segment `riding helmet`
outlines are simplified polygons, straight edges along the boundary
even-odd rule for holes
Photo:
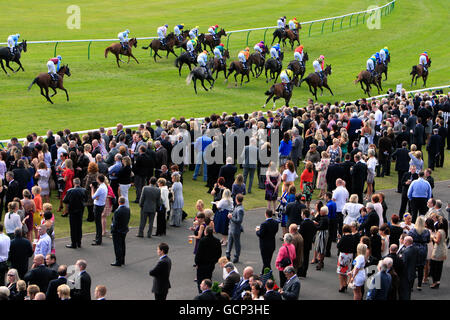
[[[322,55],[320,55],[320,59],[324,59],[326,58]]]
[[[220,27],[216,24],[215,27],[216,28]]]
[[[62,60],[62,57],[59,55],[57,56],[58,60]]]
[[[203,52],[204,54],[208,54],[208,53],[205,49]]]
[[[224,45],[225,44],[221,43],[218,45],[224,47]]]
[[[168,24],[163,25],[167,28],[168,26]]]
[[[20,34],[18,32],[17,37],[20,38]]]
[[[388,47],[386,46],[385,45],[384,49],[388,50]]]
[[[130,33],[129,29],[127,29],[126,32],[127,34]]]

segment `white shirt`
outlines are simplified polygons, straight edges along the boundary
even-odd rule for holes
[[[14,233],[15,229],[18,228],[22,228],[22,225],[20,217],[17,213],[6,213],[4,220],[4,223],[6,234],[9,234]]]
[[[383,219],[383,208],[381,204],[382,203],[374,203],[373,206],[374,204],[374,209],[379,217],[379,227],[381,227],[381,224],[382,226],[384,220]]]
[[[8,260],[9,251],[10,247],[10,238],[6,235],[2,233],[0,235],[0,262],[4,262]]]
[[[382,116],[382,111],[378,109],[375,113],[375,117],[376,125],[381,125],[383,114]]]
[[[286,169],[284,170],[282,175],[285,175],[286,173],[286,180],[283,182],[294,182],[297,177],[298,179],[298,176],[296,172],[292,172],[288,169]]]
[[[378,163],[377,159],[374,157],[372,157],[368,159],[367,164],[368,170],[369,168],[374,175],[375,171],[375,170]]]
[[[364,267],[365,267],[365,257],[362,255],[360,255],[356,257],[355,262],[355,268],[359,268],[359,272],[355,275],[354,280],[354,284],[357,286],[363,286],[366,279],[366,275]]]
[[[346,224],[350,225],[352,222],[357,220],[360,215],[360,210],[363,206],[362,204],[349,202],[344,205],[342,212],[346,216],[344,220],[344,224]]]
[[[349,193],[345,187],[341,186],[338,186],[333,192],[333,193],[332,197],[336,203],[336,211],[342,213],[343,208],[347,201],[349,197]]]

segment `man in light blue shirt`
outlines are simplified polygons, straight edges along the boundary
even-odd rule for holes
[[[196,153],[197,153],[197,159],[194,174],[192,180],[196,180],[199,173],[200,168],[202,161],[203,163],[203,179],[206,183],[207,179],[207,166],[206,161],[204,158],[204,152],[208,145],[212,143],[212,139],[204,133],[201,137],[197,138],[194,144],[194,148]]]
[[[119,189],[118,177],[117,175],[120,170],[122,167],[122,155],[118,153],[118,154],[115,155],[114,159],[115,163],[108,169],[108,176],[110,183],[111,188],[112,188],[117,199],[118,197],[118,187]]]
[[[105,183],[105,176],[101,174],[97,178],[98,188],[94,191],[95,188],[91,185],[91,195],[94,202],[94,217],[96,225],[96,237],[92,244],[94,246],[101,245],[102,241],[102,225],[101,218],[106,202],[108,193],[108,189]]]
[[[37,227],[40,236],[39,240],[35,246],[34,254],[36,255],[41,254],[45,257],[47,255],[51,253],[51,239],[49,235],[47,233],[47,229],[46,225],[41,225]]]
[[[413,181],[409,187],[407,196],[410,201],[412,218],[412,222],[415,223],[418,212],[420,215],[424,215],[428,212],[427,202],[432,196],[432,189],[428,181],[424,180],[424,173],[422,170],[419,174],[419,179]]]

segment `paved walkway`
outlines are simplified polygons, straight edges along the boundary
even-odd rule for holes
[[[94,247],[90,245],[95,235],[90,234],[83,237],[83,248],[75,250],[66,248],[63,246],[69,242],[68,239],[56,239],[56,250],[59,264],[74,264],[78,258],[85,258],[88,263],[88,271],[92,278],[92,293],[96,285],[101,284],[106,285],[109,299],[131,299],[136,300],[155,299],[151,291],[153,280],[147,272],[157,263],[156,245],[163,241],[168,243],[170,247],[169,254],[172,260],[171,284],[173,288],[169,291],[168,299],[182,299],[191,300],[197,293],[193,263],[193,245],[188,243],[188,235],[193,234],[188,230],[193,220],[188,220],[179,228],[168,227],[167,236],[163,237],[143,238],[136,238],[136,229],[130,230],[127,239],[126,267],[113,267],[109,265],[114,259],[112,239],[105,238],[102,247]],[[316,271],[314,266],[309,268],[307,278],[301,280],[300,300],[321,300],[328,299],[351,300],[353,295],[350,289],[346,294],[338,293],[339,284],[336,272],[336,249],[334,244],[331,258],[325,258],[325,267],[323,271]],[[242,253],[237,267],[241,272],[244,267],[249,265],[253,266],[256,272],[260,272],[262,265],[259,250],[258,240],[253,229],[264,220],[264,208],[246,211],[243,224],[244,232],[241,237],[242,245]],[[426,285],[421,292],[413,291],[412,299],[450,299],[450,262],[447,258],[444,267],[440,290],[430,290]],[[400,195],[392,190],[386,190],[388,208],[388,217],[400,208]],[[450,199],[448,186],[450,181],[437,182],[434,191],[434,196],[444,201],[446,205]],[[217,265],[213,277],[213,281],[222,281],[222,271]],[[278,240],[276,245],[281,246],[282,242]],[[278,271],[275,278],[278,279]]]

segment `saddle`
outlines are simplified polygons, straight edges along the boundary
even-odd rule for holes
[[[127,54],[129,50],[129,46],[127,45],[122,45],[122,50],[121,54]]]

